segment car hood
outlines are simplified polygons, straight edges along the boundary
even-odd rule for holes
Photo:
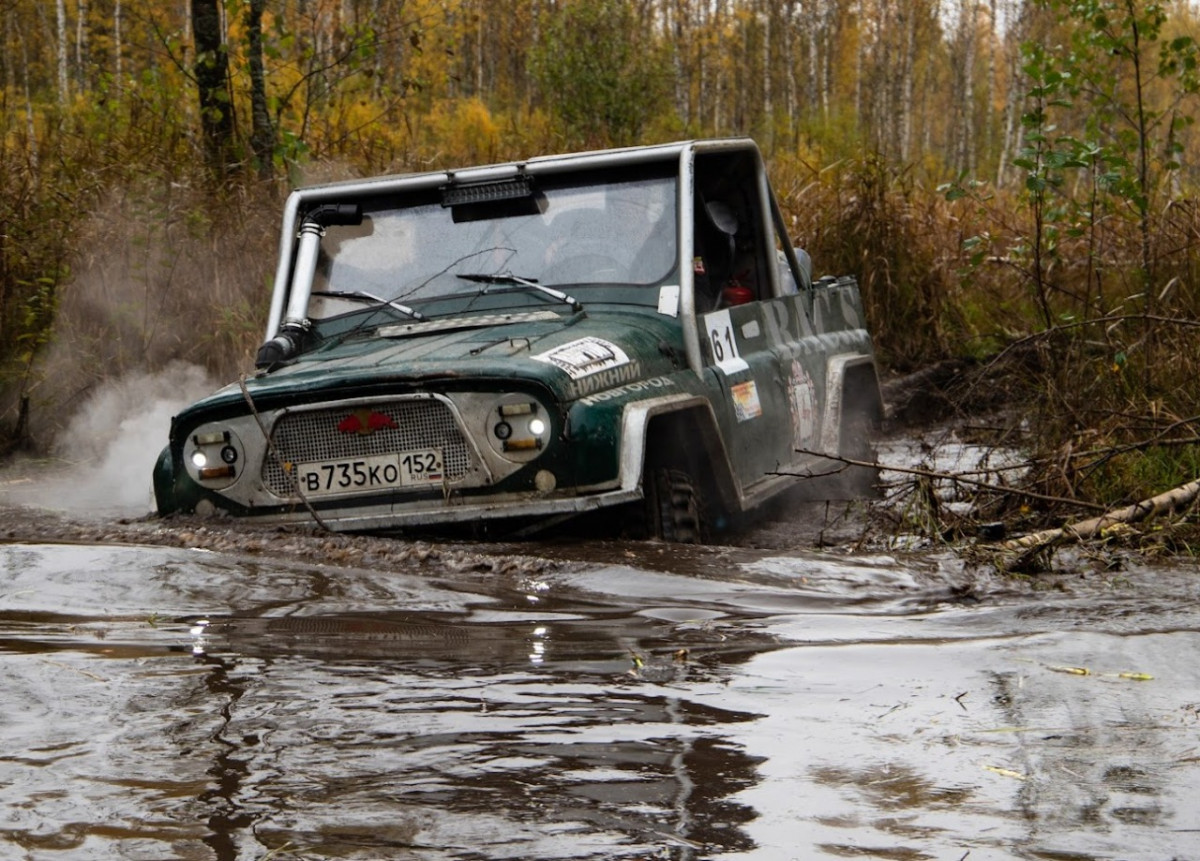
[[[553,312],[509,315],[509,323],[492,316],[485,325],[473,325],[470,320],[430,320],[431,325],[390,326],[368,335],[321,345],[287,365],[231,385],[193,405],[186,412],[228,408],[236,403],[243,412],[248,395],[259,409],[327,396],[336,389],[338,399],[380,393],[380,389],[446,390],[455,389],[500,390],[523,382],[547,388],[563,403],[639,379],[670,372],[683,364],[683,345],[678,320],[646,310],[589,311],[566,318]]]

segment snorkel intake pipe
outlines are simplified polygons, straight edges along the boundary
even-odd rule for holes
[[[295,357],[300,352],[304,338],[310,326],[307,314],[320,248],[320,240],[324,236],[326,227],[332,225],[357,225],[362,223],[362,208],[356,204],[330,204],[316,207],[305,216],[299,229],[295,262],[285,318],[277,334],[258,349],[255,365],[260,369],[270,369]]]

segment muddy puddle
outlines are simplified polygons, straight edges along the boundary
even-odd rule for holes
[[[1033,582],[967,569],[951,553],[922,555],[592,543],[418,549],[402,561],[339,567],[277,557],[109,543],[56,544],[25,541],[0,547],[0,857],[40,859],[810,859],[1160,859],[1200,857],[1200,583],[1187,565],[1078,571]]]

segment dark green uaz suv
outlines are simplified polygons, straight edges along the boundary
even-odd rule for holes
[[[867,432],[882,416],[872,345],[854,278],[811,278],[807,256],[790,245],[756,145],[748,139],[726,139],[537,158],[509,164],[338,183],[297,190],[287,201],[269,321],[253,374],[189,406],[176,416],[153,476],[158,512],[222,513],[263,522],[313,523],[336,530],[370,531],[485,523],[493,534],[543,529],[602,508],[646,535],[693,542],[806,477],[839,468],[821,454],[869,458]]]

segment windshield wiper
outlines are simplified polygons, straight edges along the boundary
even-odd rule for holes
[[[415,309],[394,300],[389,300],[364,291],[321,291],[315,290],[310,294],[346,299],[352,299],[374,303],[380,306],[390,307],[417,321],[425,321],[427,317]]]
[[[579,301],[565,293],[532,280],[509,274],[460,273],[456,273],[457,278],[487,285],[479,294],[511,292],[532,289],[570,305],[573,311],[578,312],[583,311],[583,306]],[[489,289],[491,285],[502,285],[510,289],[493,290]]]

